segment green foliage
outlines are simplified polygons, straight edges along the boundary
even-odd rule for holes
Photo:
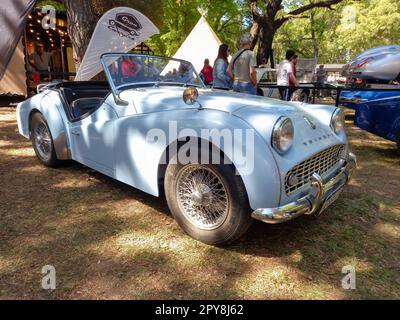
[[[315,21],[314,27],[319,48],[319,63],[346,63],[346,57],[352,57],[370,48],[388,44],[400,44],[400,38],[399,26],[400,16],[400,2],[389,0],[374,0],[356,1],[348,0],[336,6],[336,10],[322,9],[313,9]],[[313,44],[311,36],[311,32],[310,19],[306,18],[304,19],[294,19],[285,24],[278,32],[274,43],[274,47],[278,57],[282,57],[284,50],[290,47],[296,49],[303,58],[313,58]]]
[[[367,49],[381,45],[400,43],[399,23],[400,19],[400,2],[389,0],[369,0],[371,1],[355,2],[353,5],[356,10],[356,24],[352,27],[348,27],[344,20],[337,28],[337,39],[340,45],[342,51],[349,47],[351,55],[357,54]]]
[[[162,13],[163,11],[163,21],[160,27],[161,36],[153,37],[150,44],[155,51],[160,54],[173,55],[177,50],[197,23],[202,13],[222,42],[226,43],[235,50],[240,33],[244,30],[248,29],[251,24],[247,0],[163,0]],[[159,6],[156,10],[160,10]]]
[[[162,43],[162,47],[158,48],[163,53],[171,57],[177,50],[194,27],[200,16],[200,14],[197,9],[200,1],[196,0],[165,0],[164,9],[164,24],[161,30],[162,34],[158,42],[158,46]]]
[[[327,8],[317,8],[303,14],[301,18],[292,19],[283,25],[276,34],[273,47],[275,51],[276,61],[282,58],[286,49],[291,48],[297,50],[302,58],[314,58],[314,44],[319,48],[319,63],[345,63],[346,57],[351,57],[369,48],[387,44],[400,44],[399,24],[400,18],[400,1],[386,0],[346,0],[335,6],[333,11]],[[140,11],[150,18],[160,30],[160,35],[153,37],[147,42],[157,54],[172,56],[180,46],[194,27],[202,13],[223,43],[227,43],[235,51],[241,33],[249,30],[253,22],[248,0],[96,0],[105,10],[115,6],[128,6]],[[284,10],[279,11],[278,16],[317,0],[283,0]],[[51,0],[37,2],[39,7],[45,4],[52,4],[58,9],[62,9],[63,5],[59,1]],[[260,10],[264,10],[263,1],[259,1]],[[312,26],[310,15],[313,15],[314,22]]]
[[[41,8],[48,5],[53,6],[56,10],[63,11],[66,9],[61,1],[53,0],[42,0],[37,2],[36,7]]]

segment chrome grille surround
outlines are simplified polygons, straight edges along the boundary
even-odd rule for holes
[[[327,173],[339,163],[345,147],[344,145],[336,145],[325,150],[321,152],[301,163],[296,166],[287,173],[285,179],[285,190],[287,195],[291,195],[301,188],[310,183],[313,174],[316,173],[323,177]]]

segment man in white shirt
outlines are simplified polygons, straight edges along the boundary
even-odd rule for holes
[[[289,101],[291,97],[290,96],[290,91],[289,87],[291,83],[296,87],[298,86],[298,82],[295,75],[294,69],[293,62],[297,57],[296,53],[292,50],[288,50],[286,53],[286,60],[282,61],[278,66],[277,85],[283,87],[279,89],[282,100]]]

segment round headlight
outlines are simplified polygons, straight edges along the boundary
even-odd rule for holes
[[[345,123],[345,116],[344,112],[340,109],[337,109],[334,113],[332,117],[331,124],[331,128],[333,129],[336,134],[338,134],[344,129]]]
[[[277,152],[282,154],[288,151],[291,147],[293,143],[294,131],[292,120],[286,117],[281,117],[277,122],[274,127],[272,137],[272,145]]]

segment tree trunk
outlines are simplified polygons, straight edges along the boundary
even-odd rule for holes
[[[316,66],[318,64],[319,52],[319,47],[318,40],[316,36],[315,27],[315,23],[314,14],[315,13],[311,12],[310,18],[311,36],[313,44],[314,54],[314,62]]]
[[[74,59],[78,70],[87,48],[96,25],[99,19],[98,15],[96,13],[91,0],[64,0],[64,2],[67,14],[68,24],[68,32],[71,40],[74,53]]]
[[[271,66],[274,67],[272,44],[276,33],[282,25],[291,19],[296,18],[306,18],[301,14],[316,8],[327,8],[332,9],[331,6],[341,2],[344,0],[329,0],[313,1],[287,13],[280,16],[277,14],[284,9],[283,0],[276,0],[262,1],[265,5],[263,14],[258,1],[259,0],[248,0],[249,5],[254,21],[252,31],[253,36],[258,33],[260,35],[255,39],[259,41],[259,47],[257,57],[257,64],[267,63],[271,58]],[[314,38],[314,58],[318,60],[318,43],[315,34],[315,30],[313,27],[312,29],[314,33],[313,40]],[[255,40],[252,45],[253,48],[257,45]]]
[[[269,26],[269,24],[263,21],[261,25],[260,31],[259,34],[259,44],[257,56],[257,65],[266,64],[270,61],[271,63],[271,68],[274,68],[274,64],[273,51],[272,47],[274,38],[275,36],[276,30],[275,30]]]

